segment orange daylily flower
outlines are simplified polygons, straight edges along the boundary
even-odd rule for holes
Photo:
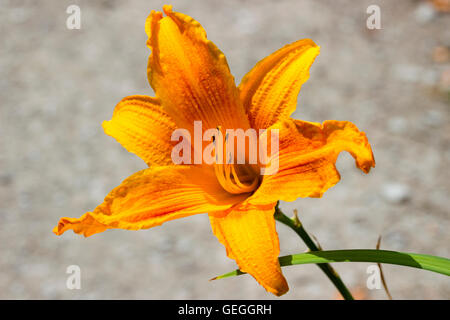
[[[165,18],[161,12],[152,11],[146,22],[147,44],[152,51],[148,64],[148,79],[157,97],[133,96],[125,98],[116,106],[111,120],[103,123],[104,130],[130,151],[142,158],[150,167],[132,175],[109,193],[102,204],[79,218],[62,218],[53,230],[58,236],[70,229],[77,233],[88,236],[113,228],[133,230],[151,228],[173,219],[208,212],[214,234],[225,247],[229,257],[235,260],[241,270],[250,274],[268,291],[279,296],[289,291],[278,261],[279,242],[274,219],[274,208],[278,200],[292,201],[300,197],[321,197],[324,192],[339,181],[340,177],[334,164],[340,151],[347,151],[356,159],[356,166],[366,173],[376,164],[366,136],[351,123],[344,121],[326,121],[321,124],[292,119],[290,115],[295,110],[297,97],[302,85],[309,77],[309,69],[319,52],[319,47],[309,39],[297,41],[284,47],[262,60],[245,76],[240,85],[236,86],[223,53],[208,39],[202,26],[189,16],[171,11],[171,6],[164,6]],[[172,143],[171,134],[177,127],[192,130],[194,121],[202,120],[205,128],[247,128],[279,130],[279,168],[277,174],[260,176],[251,170],[242,170],[232,164],[230,170],[222,170],[215,165],[174,165],[171,158]]]

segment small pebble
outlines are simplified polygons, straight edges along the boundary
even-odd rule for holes
[[[433,51],[432,58],[433,56],[433,61],[439,63],[446,63],[450,61],[450,48],[443,46],[438,46],[434,48]]]
[[[425,2],[423,3],[422,3],[416,8],[415,13],[415,17],[417,21],[417,22],[422,23],[424,24],[433,20],[436,15],[436,12],[432,4]]]
[[[388,127],[390,132],[395,133],[404,133],[406,129],[407,125],[407,121],[402,117],[393,117],[388,120]]]
[[[384,185],[381,192],[384,199],[390,203],[397,204],[403,203],[409,201],[411,196],[411,191],[409,187],[407,185],[399,183],[390,183],[385,185]]]
[[[450,68],[445,70],[441,73],[441,74],[439,82],[439,89],[444,92],[450,92]]]
[[[450,0],[431,0],[431,1],[433,5],[436,10],[441,12],[448,13],[450,12]]]
[[[435,127],[441,125],[443,121],[443,116],[441,112],[437,110],[428,110],[425,115],[424,120],[427,125],[431,127]]]

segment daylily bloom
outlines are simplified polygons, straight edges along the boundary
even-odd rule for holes
[[[241,270],[250,274],[268,291],[279,296],[289,291],[279,264],[279,241],[275,226],[274,209],[278,200],[293,201],[300,197],[321,197],[326,190],[336,184],[340,178],[335,163],[340,151],[347,151],[355,158],[356,166],[366,173],[375,165],[373,154],[365,134],[349,121],[326,121],[321,124],[292,119],[290,115],[295,109],[300,88],[309,76],[309,70],[320,49],[311,39],[301,40],[285,46],[259,62],[243,79],[240,85],[236,86],[223,53],[208,39],[202,26],[189,16],[171,11],[171,6],[164,6],[165,18],[161,12],[152,11],[146,22],[147,44],[151,51],[147,70],[149,82],[157,97],[136,95],[124,98],[116,107],[111,120],[102,123],[106,134],[112,136],[128,150],[142,158],[149,167],[132,175],[111,191],[96,209],[78,218],[62,218],[53,230],[58,236],[70,229],[77,233],[88,236],[113,228],[135,230],[151,228],[170,220],[202,213],[208,213],[214,234],[225,247],[228,257],[234,259]],[[170,135],[177,127],[192,130],[194,121],[201,120],[204,128],[230,128],[279,130],[279,168],[277,174],[261,176],[257,170],[240,170],[232,164],[225,170],[217,165],[174,165],[171,159],[171,151],[174,145]]]

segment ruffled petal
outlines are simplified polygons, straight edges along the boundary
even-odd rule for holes
[[[109,228],[117,228],[133,230],[145,229],[159,225],[167,221],[195,214],[218,211],[218,214],[224,214],[235,204],[244,200],[249,195],[232,195],[224,191],[214,176],[214,172],[203,167],[181,166],[153,167],[140,171],[126,179],[122,184],[111,191],[102,204],[97,207],[93,212],[88,212],[79,219],[67,218],[62,218],[53,231],[59,235],[70,229],[77,233],[87,236],[103,231]]]
[[[359,131],[355,125],[346,121],[326,121],[322,124],[290,119],[277,123],[267,130],[267,135],[273,129],[279,129],[279,153],[274,155],[274,159],[278,156],[278,170],[275,174],[263,176],[261,184],[255,193],[248,199],[248,203],[259,204],[264,204],[279,200],[292,201],[300,197],[321,197],[326,190],[334,185],[341,179],[335,165],[338,156],[341,151],[347,151],[355,158],[356,166],[367,174],[375,164],[371,147],[364,133]]]
[[[171,6],[164,6],[165,17],[159,12],[152,12],[146,22],[146,29],[149,36],[147,44],[152,51],[148,64],[148,79],[167,112],[176,122],[179,128],[192,129],[194,121],[202,120],[203,129],[212,129],[218,126],[225,128],[241,128],[245,129],[249,127],[248,120],[239,98],[239,94],[230,71],[224,54],[210,41],[206,37],[206,33],[200,24],[189,16],[179,13],[173,12]]]
[[[89,212],[78,218],[61,218],[57,226],[53,230],[54,234],[61,235],[66,231],[72,229],[76,233],[84,235],[86,237],[91,236],[91,235],[105,231],[108,227],[100,223],[93,218]]]
[[[166,165],[172,164],[171,153],[174,142],[171,141],[171,134],[177,128],[174,122],[166,112],[162,108],[158,99],[146,96],[137,95],[124,98],[118,104],[115,109],[111,120],[102,122],[105,133],[113,137],[120,143],[130,152],[134,153],[144,160],[147,164]]]
[[[278,296],[282,295],[288,291],[288,285],[281,271],[278,259],[280,250],[278,237],[275,226],[274,211],[275,203],[266,206],[236,207],[225,216],[219,217],[210,213],[210,219],[213,231],[217,238],[226,248],[228,257],[235,260],[241,270],[250,274],[268,291]]]
[[[285,46],[267,57],[256,64],[252,70],[243,78],[239,87],[241,100],[247,113],[252,127],[260,129],[265,129],[269,127],[277,121],[288,118],[296,108],[298,95],[302,85],[309,79],[309,70],[316,57],[319,53],[319,48],[311,39],[304,39]]]

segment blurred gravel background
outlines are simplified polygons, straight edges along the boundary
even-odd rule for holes
[[[212,234],[207,216],[201,215],[167,223],[162,227],[136,232],[112,230],[86,239],[69,232],[58,238],[51,231],[61,216],[77,217],[99,204],[107,193],[129,175],[145,167],[145,163],[102,132],[101,121],[110,119],[116,102],[129,94],[153,94],[146,80],[147,49],[144,22],[151,9],[162,9],[162,1],[8,1],[0,0],[0,299],[94,299],[173,299],[195,298],[273,299],[249,276],[210,282],[209,278],[236,268],[234,262],[226,257],[224,249]],[[296,207],[304,224],[326,249],[374,248],[379,235],[383,235],[382,248],[449,256],[450,118],[450,67],[448,47],[450,43],[450,15],[438,11],[426,1],[349,1],[314,0],[278,1],[173,1],[174,9],[192,16],[203,25],[211,38],[226,55],[237,82],[259,60],[285,44],[303,38],[311,38],[321,46],[321,53],[311,70],[311,78],[302,89],[295,117],[316,122],[332,119],[351,121],[368,134],[378,166],[367,176],[356,169],[349,154],[341,154],[337,164],[343,179],[321,199],[304,199],[281,205],[289,213]],[[425,271],[384,265],[385,275],[393,297],[399,299],[450,299],[450,280],[444,276]],[[315,265],[284,268],[291,290],[281,299],[334,299],[337,292]],[[365,290],[367,264],[335,264],[345,281],[362,299],[385,299],[383,290]],[[283,254],[297,253],[306,249],[293,232],[280,224],[278,229]],[[73,264],[79,265],[82,273],[82,290],[67,290],[65,268]],[[71,4],[81,6],[82,30],[68,30],[66,8]],[[381,30],[367,30],[366,9],[372,3],[381,7]]]

